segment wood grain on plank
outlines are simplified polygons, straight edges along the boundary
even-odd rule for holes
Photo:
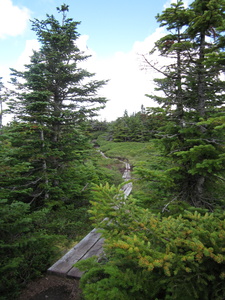
[[[66,276],[67,274],[76,262],[82,259],[86,254],[96,243],[100,238],[101,234],[95,229],[94,229],[86,236],[74,247],[60,259],[52,266],[48,269],[48,273],[52,273],[56,274],[60,276]]]
[[[96,243],[82,258],[82,260],[84,260],[90,257],[95,256],[100,256],[103,252],[103,247],[104,239],[102,238],[100,238]],[[77,278],[77,279],[82,277],[83,272],[78,269],[79,268],[74,267],[67,273],[67,277]]]

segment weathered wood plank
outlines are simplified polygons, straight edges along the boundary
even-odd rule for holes
[[[123,186],[122,190],[124,191],[125,198],[127,198],[130,194],[132,190],[132,183],[131,182]]]
[[[94,229],[86,236],[73,248],[52,266],[48,269],[48,273],[55,274],[61,276],[66,276],[67,274],[76,262],[82,259],[86,254],[96,243],[100,238],[101,237],[101,233],[99,233]]]
[[[123,174],[122,178],[126,180],[124,181],[131,179],[130,164],[129,163],[125,163],[125,170]]]
[[[95,256],[101,256],[99,255],[103,253],[103,247],[104,239],[102,238],[100,238],[96,243],[82,258],[82,260],[84,260],[90,257]],[[79,268],[74,267],[67,273],[67,277],[70,277],[78,279],[83,275],[83,272],[78,269]]]
[[[101,236],[101,234],[97,232],[97,229],[94,229],[85,237],[74,247],[60,259],[52,266],[48,269],[48,273],[53,274],[60,276],[66,277],[79,278],[82,276],[83,272],[72,266],[76,263],[81,260],[86,259],[95,255],[98,256],[103,252],[103,246],[104,240]],[[131,179],[130,164],[125,162],[125,170],[123,176],[123,180],[127,181]],[[132,184],[130,181],[121,188],[124,192],[125,198],[128,197],[132,190]],[[107,158],[102,152],[101,154]]]

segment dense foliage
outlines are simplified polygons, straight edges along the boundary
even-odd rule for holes
[[[116,121],[111,122],[110,131],[110,137],[113,141],[118,142],[125,142],[129,141],[138,142],[144,142],[148,141],[152,138],[154,137],[156,127],[154,123],[155,120],[154,117],[149,117],[148,113],[142,105],[142,108],[140,112],[132,114],[133,115],[129,116],[128,115],[127,111],[125,111],[123,117],[118,118]]]
[[[86,272],[81,279],[81,285],[86,299],[152,299],[156,300],[171,299],[199,299],[225,299],[225,276],[224,272],[225,262],[225,244],[224,193],[225,189],[224,114],[224,58],[225,5],[224,1],[206,0],[196,0],[186,8],[181,0],[176,2],[156,17],[161,26],[167,27],[167,34],[157,41],[149,56],[143,57],[147,65],[160,73],[160,78],[155,79],[157,95],[148,95],[159,104],[160,108],[149,108],[147,117],[148,121],[153,116],[162,121],[157,123],[154,129],[154,136],[160,149],[161,160],[152,162],[150,158],[136,165],[134,172],[149,190],[149,200],[143,197],[124,199],[120,190],[109,186],[94,186],[93,190],[92,213],[95,226],[101,229],[105,242],[105,252],[103,256],[78,263],[78,267]],[[118,142],[132,140],[132,132],[128,126],[138,121],[137,115],[130,119],[126,114],[114,123],[112,138]],[[157,51],[165,65],[157,65],[151,58],[151,54]],[[139,140],[141,131],[135,131]]]
[[[148,56],[143,57],[146,64],[160,73],[160,78],[155,79],[157,95],[148,95],[160,105],[153,108],[141,107],[141,111],[128,116],[127,110],[122,117],[110,123],[93,120],[107,100],[97,95],[98,91],[107,81],[96,81],[92,74],[82,68],[82,62],[89,58],[77,48],[76,42],[79,36],[77,29],[78,23],[67,17],[68,6],[64,4],[58,10],[62,17],[61,23],[53,16],[48,16],[44,21],[34,20],[32,26],[40,43],[40,50],[33,53],[30,63],[23,72],[12,70],[12,91],[3,96],[0,89],[0,202],[1,208],[0,225],[1,280],[0,289],[1,299],[13,299],[17,297],[22,286],[46,270],[61,247],[85,234],[91,226],[89,219],[91,214],[95,227],[100,228],[105,239],[103,256],[78,263],[78,267],[86,272],[80,281],[86,299],[152,299],[157,300],[190,299],[223,300],[225,296],[225,252],[225,217],[223,212],[225,187],[224,116],[224,55],[225,5],[224,0],[195,0],[188,8],[179,0],[157,16],[158,22],[167,29],[167,34],[157,42]],[[130,161],[133,173],[133,196],[126,199],[120,189],[122,179],[118,171],[123,170],[122,158]],[[1,102],[7,98],[9,112],[14,114],[14,120],[7,126],[2,126]],[[164,66],[158,66],[150,57],[155,51],[163,58]],[[110,158],[102,157],[98,147]],[[119,157],[120,161],[112,158]]]
[[[53,206],[59,205],[63,201],[69,203],[77,197],[76,191],[68,179],[74,177],[76,170],[86,158],[90,144],[87,137],[86,128],[86,121],[88,117],[96,115],[96,111],[103,107],[107,99],[97,96],[98,89],[106,82],[91,79],[94,75],[81,68],[81,63],[89,57],[80,51],[76,44],[78,38],[77,27],[78,23],[66,17],[68,6],[64,5],[57,10],[62,16],[61,24],[54,16],[47,15],[47,19],[42,21],[35,19],[32,23],[32,28],[35,32],[41,45],[40,50],[34,53],[29,64],[24,72],[12,70],[12,83],[14,87],[8,102],[10,112],[15,115],[15,120],[11,129],[12,138],[10,142],[19,150],[20,159],[29,163],[29,171],[24,174],[24,182],[27,186],[26,202],[31,203],[35,206],[41,206],[46,203]]]
[[[159,133],[163,141],[164,153],[173,161],[175,166],[171,169],[169,176],[174,182],[175,196],[197,207],[204,206],[211,209],[216,205],[222,205],[223,200],[214,192],[224,181],[224,169],[225,165],[224,144],[225,137],[224,132],[224,82],[222,74],[224,70],[224,34],[225,26],[224,22],[225,6],[224,1],[207,0],[201,1],[196,0],[186,9],[182,1],[173,4],[159,15],[157,19],[161,26],[166,27],[168,34],[156,42],[153,52],[157,51],[164,61],[164,66],[158,66],[151,61],[151,57],[145,57],[145,61],[150,67],[160,71],[161,78],[155,79],[157,86],[158,95],[149,95],[163,107],[163,114],[167,119],[166,124],[161,128]]]
[[[90,126],[92,133],[97,131],[99,135],[104,131],[106,139],[111,141],[118,142],[147,142],[154,138],[159,138],[158,132],[159,128],[165,125],[166,119],[163,115],[163,111],[160,107],[154,108],[145,108],[142,104],[141,111],[128,115],[127,111],[124,112],[123,116],[118,118],[114,121],[110,122],[102,122],[97,120],[93,120],[90,122]]]
[[[81,63],[89,57],[79,50],[76,43],[79,36],[77,29],[78,23],[67,17],[68,5],[63,5],[57,10],[62,16],[61,24],[54,16],[47,15],[46,21],[32,20],[32,29],[36,32],[40,45],[40,50],[34,52],[31,58],[30,64],[25,66],[25,71],[12,70],[12,90],[7,92],[4,97],[14,118],[10,124],[2,127],[0,118],[0,174],[1,224],[0,243],[1,263],[0,267],[1,281],[0,289],[1,299],[15,299],[21,288],[27,284],[29,280],[41,275],[56,258],[56,254],[60,255],[60,249],[84,235],[90,228],[89,216],[87,210],[89,205],[90,189],[90,183],[109,182],[119,184],[118,170],[108,170],[102,162],[101,156],[93,147],[88,129],[88,118],[96,115],[99,109],[103,107],[107,99],[97,96],[98,91],[106,82],[93,79],[94,75],[81,68]],[[0,107],[3,98],[0,94]]]
[[[54,246],[59,240],[63,241],[62,237],[50,234],[44,229],[43,224],[46,223],[48,215],[48,210],[44,209],[36,212],[30,212],[30,205],[18,201],[8,204],[6,200],[0,200],[0,252],[1,258],[0,271],[1,283],[0,281],[1,300],[16,299],[19,294],[20,289],[24,286],[31,280],[41,275],[45,271],[47,266],[52,262],[56,254],[56,247]]]
[[[91,211],[95,225],[102,233],[105,240],[105,254],[99,258],[93,258],[75,264],[82,270],[86,272],[81,279],[81,285],[86,299],[119,299],[123,300],[138,299],[168,299],[175,300],[209,299],[222,300],[225,296],[225,275],[224,271],[225,261],[225,250],[224,246],[225,234],[225,213],[208,213],[202,209],[198,212],[190,208],[185,210],[182,214],[171,216],[159,214],[154,214],[149,210],[138,207],[134,199],[130,198],[125,200],[121,191],[117,188],[106,186],[93,186],[94,191]]]

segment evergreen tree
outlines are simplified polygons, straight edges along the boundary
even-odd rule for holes
[[[125,141],[134,142],[140,142],[149,141],[150,138],[154,137],[154,133],[156,129],[162,125],[154,116],[150,114],[148,110],[146,112],[143,106],[142,110],[129,116],[125,110],[124,115],[111,123],[111,132],[113,141],[118,142],[127,142]]]
[[[190,59],[189,55],[190,47],[190,42],[184,28],[187,26],[190,16],[190,15],[183,5],[182,1],[178,1],[176,4],[174,3],[160,15],[157,15],[157,21],[161,23],[160,26],[167,26],[168,34],[156,42],[156,45],[152,52],[159,51],[160,55],[169,61],[161,72],[163,78],[154,79],[158,87],[156,90],[165,92],[165,97],[159,97],[153,96],[152,98],[165,107],[170,109],[172,105],[175,105],[176,112],[173,119],[182,127],[184,114],[184,93],[182,87],[182,83],[184,82],[186,75],[186,69],[190,64]],[[154,66],[148,61],[147,62],[152,67]],[[156,71],[160,71],[157,67]]]
[[[56,256],[56,249],[55,244],[60,242],[58,241],[64,237],[48,234],[43,226],[48,218],[48,211],[45,209],[31,213],[29,204],[15,201],[9,205],[6,200],[0,199],[0,253],[1,257],[0,272],[1,279],[0,284],[0,300],[17,299],[22,288],[30,281],[41,275],[54,260]]]
[[[160,71],[164,78],[156,79],[157,89],[164,92],[164,96],[152,96],[166,110],[169,117],[168,122],[164,127],[162,135],[166,154],[173,158],[174,166],[169,172],[170,178],[173,178],[177,193],[176,198],[184,200],[195,206],[205,206],[211,209],[213,204],[221,204],[217,193],[216,184],[224,182],[224,169],[225,163],[223,126],[224,122],[224,82],[220,76],[225,67],[220,63],[224,61],[224,41],[223,34],[225,29],[224,18],[225,6],[224,1],[205,0],[201,1],[195,0],[186,10],[181,0],[156,17],[161,26],[165,26],[170,33],[157,42],[155,48],[162,55],[168,58],[169,63]],[[149,65],[153,67],[152,63],[148,61]]]
[[[47,15],[47,19],[42,21],[35,19],[32,23],[32,29],[36,32],[40,45],[40,50],[33,53],[30,64],[25,66],[26,70],[22,72],[12,69],[12,79],[15,89],[9,102],[9,109],[15,116],[15,122],[12,128],[14,135],[12,146],[18,148],[20,159],[31,163],[29,172],[31,193],[24,202],[41,203],[45,202],[67,200],[72,183],[66,183],[65,178],[68,174],[68,168],[74,168],[85,159],[89,147],[86,131],[86,120],[90,117],[95,116],[100,108],[104,108],[105,98],[97,96],[97,91],[107,82],[91,79],[95,75],[81,68],[81,63],[89,57],[78,49],[76,42],[79,36],[77,29],[78,23],[67,17],[68,6],[64,4],[56,10],[63,16],[61,24],[53,15]]]

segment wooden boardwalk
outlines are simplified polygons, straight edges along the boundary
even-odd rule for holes
[[[78,269],[72,266],[77,262],[88,258],[94,256],[99,256],[103,251],[103,247],[104,240],[101,236],[101,233],[97,232],[97,229],[94,229],[86,236],[76,245],[60,259],[53,265],[48,269],[48,273],[64,277],[73,278],[79,279],[83,273]],[[127,181],[131,179],[130,166],[128,163],[125,163],[125,170],[123,176],[124,180]],[[123,186],[122,190],[124,191],[125,197],[129,196],[132,190],[132,183],[130,182]]]
[[[60,276],[72,278],[79,278],[82,276],[82,272],[73,266],[75,263],[81,260],[86,259],[94,255],[95,255],[99,256],[103,251],[103,250],[102,246],[104,241],[100,233],[98,233],[96,229],[94,229],[86,236],[74,247],[68,252],[52,266],[48,269],[48,273]]]

